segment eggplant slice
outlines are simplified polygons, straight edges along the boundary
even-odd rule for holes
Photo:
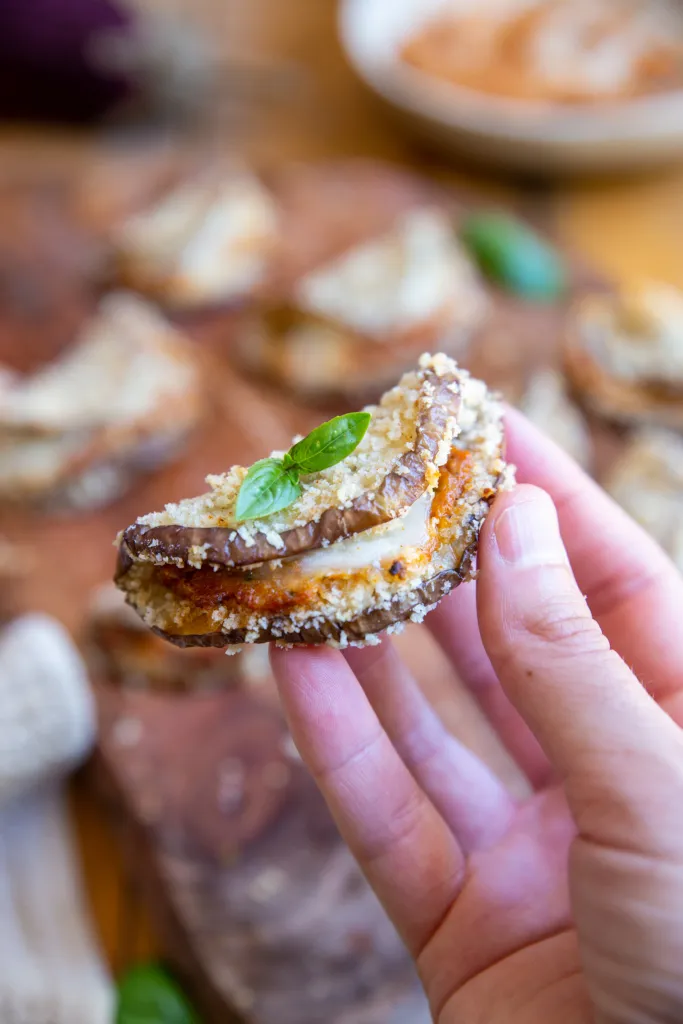
[[[153,307],[131,293],[109,293],[73,345],[63,355],[34,374],[0,379],[0,503],[55,508],[93,508],[121,495],[133,478],[172,459],[202,416],[203,407],[202,371],[190,342],[159,315]]]
[[[373,408],[369,430],[356,450],[341,463],[304,481],[302,495],[287,509],[261,520],[237,523],[233,517],[237,494],[248,469],[234,466],[226,475],[207,478],[212,491],[141,518],[120,535],[116,583],[152,630],[181,646],[228,646],[274,640],[284,644],[326,643],[338,647],[374,642],[375,635],[408,619],[419,621],[450,589],[471,576],[480,528],[497,489],[509,485],[513,475],[503,458],[502,410],[497,398],[444,354],[421,357],[419,368],[409,373]]]
[[[114,238],[119,279],[126,286],[141,291],[171,309],[192,310],[229,304],[247,298],[264,278],[278,238],[278,216],[273,198],[257,177],[226,162],[219,161],[206,167],[163,195],[157,203],[132,216],[119,226]]]
[[[586,300],[577,308],[565,350],[566,371],[579,397],[592,412],[608,420],[623,424],[659,425],[679,430],[683,429],[683,294],[670,286],[650,284],[644,287],[616,295],[595,295]]]
[[[455,357],[461,356],[475,331],[487,317],[490,303],[476,268],[459,243],[448,212],[437,207],[417,207],[398,219],[387,232],[352,247],[300,277],[286,292],[262,295],[260,303],[242,313],[235,335],[235,354],[242,368],[310,402],[327,402],[342,399],[374,399],[407,369],[411,368],[424,350],[434,347]]]

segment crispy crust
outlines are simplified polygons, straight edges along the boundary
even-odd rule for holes
[[[476,551],[478,532],[464,552],[458,568],[441,572],[427,580],[407,595],[399,595],[388,607],[370,610],[347,622],[340,623],[327,619],[293,632],[282,631],[282,623],[276,619],[271,621],[266,628],[260,630],[257,639],[248,639],[250,643],[276,642],[280,645],[309,645],[327,643],[344,646],[362,643],[367,637],[379,633],[393,625],[410,619],[418,605],[428,611],[454,588],[471,577],[471,568]],[[152,626],[155,633],[179,647],[223,647],[241,644],[247,640],[247,629],[194,635],[174,635]]]
[[[428,370],[424,376],[418,403],[419,411],[414,450],[403,453],[372,496],[364,492],[346,508],[332,507],[324,510],[319,519],[281,533],[282,545],[274,546],[264,534],[258,534],[254,543],[248,544],[232,527],[189,527],[172,525],[151,527],[136,523],[126,529],[120,544],[116,580],[121,582],[134,561],[146,557],[175,563],[192,564],[193,549],[202,548],[206,562],[231,567],[240,567],[302,553],[348,537],[394,519],[421,496],[428,486],[427,464],[433,462],[447,432],[449,421],[456,417],[460,406],[460,390],[457,376],[453,374],[438,375]]]

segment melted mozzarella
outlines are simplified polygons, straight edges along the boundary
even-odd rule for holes
[[[356,247],[330,264],[308,275],[300,283],[296,300],[303,311],[337,322],[361,333],[381,336],[397,329],[407,329],[423,322],[451,307],[466,324],[478,317],[484,299],[474,268],[461,248],[449,220],[437,210],[422,209],[412,212],[389,234]]]
[[[410,550],[424,547],[429,539],[428,523],[433,494],[429,491],[413,504],[405,515],[389,523],[304,555],[298,562],[299,567],[308,574],[318,574],[330,571],[353,571],[399,558]]]

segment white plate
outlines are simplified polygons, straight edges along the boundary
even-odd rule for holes
[[[413,128],[448,152],[465,154],[516,169],[545,173],[644,167],[683,156],[683,90],[601,105],[569,108],[550,103],[534,103],[491,96],[432,77],[403,63],[398,56],[401,45],[419,26],[453,0],[340,0],[339,27],[342,43],[352,67],[367,85],[408,120]]]

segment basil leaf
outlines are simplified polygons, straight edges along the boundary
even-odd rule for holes
[[[461,229],[461,239],[485,274],[494,282],[514,293],[533,300],[553,300],[561,295],[566,285],[566,277],[563,263],[556,251],[529,228],[506,214],[493,211],[484,211],[472,215],[466,219]]]
[[[238,520],[254,519],[270,515],[292,504],[301,493],[301,487],[298,481],[298,470],[294,467],[285,467],[281,459],[267,458],[254,464],[249,470],[240,487],[237,499],[235,515]]]
[[[288,454],[291,460],[303,475],[321,471],[334,465],[346,458],[358,445],[366,432],[372,416],[366,412],[356,412],[335,417],[319,426],[291,448]]]
[[[160,966],[152,964],[137,967],[128,972],[118,984],[118,1002],[116,1016],[116,1024],[201,1024],[200,1019],[173,978]]]

